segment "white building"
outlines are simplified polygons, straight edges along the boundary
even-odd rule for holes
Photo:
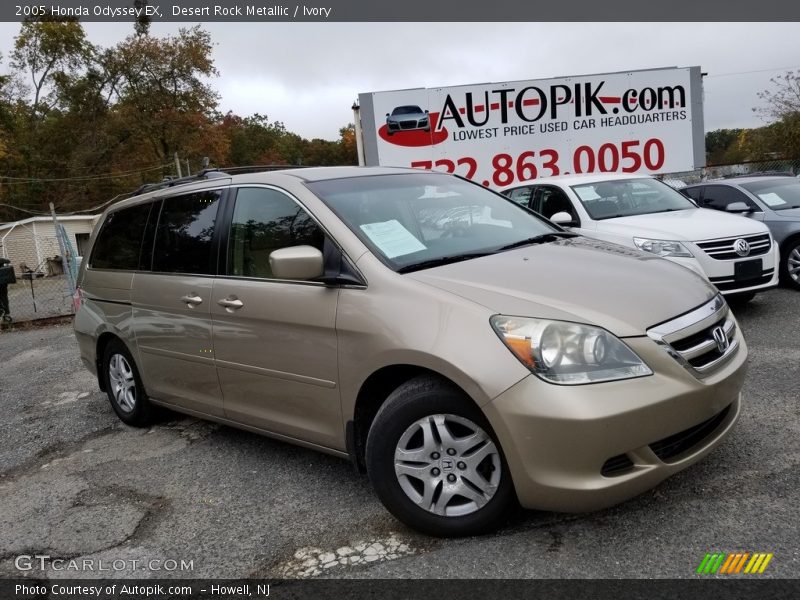
[[[17,273],[21,273],[23,264],[33,270],[48,273],[47,260],[61,255],[52,217],[38,216],[0,225],[0,257],[8,258]],[[58,220],[65,230],[73,247],[80,257],[86,252],[93,227],[100,215],[85,215],[83,216],[59,216]]]

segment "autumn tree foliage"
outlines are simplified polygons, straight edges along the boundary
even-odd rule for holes
[[[50,19],[23,21],[11,54],[4,60],[0,56],[0,203],[31,211],[46,211],[50,201],[63,211],[88,209],[145,183],[176,175],[174,156],[179,155],[183,174],[198,170],[206,156],[213,166],[284,164],[320,165],[357,164],[352,124],[340,130],[340,140],[305,139],[264,115],[239,116],[219,113],[219,96],[212,83],[219,74],[212,59],[213,43],[210,34],[199,26],[182,29],[174,36],[150,36],[148,24],[137,23],[132,34],[112,47],[104,48],[90,44],[80,23],[73,19]],[[31,214],[0,206],[0,221],[20,219]]]

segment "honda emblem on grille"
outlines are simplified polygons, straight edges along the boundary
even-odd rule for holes
[[[724,330],[722,326],[717,326],[713,328],[712,333],[713,338],[716,343],[718,351],[723,355],[730,345],[727,335]]]
[[[737,239],[734,243],[733,247],[735,252],[740,256],[745,256],[749,255],[750,251],[750,245],[746,240],[742,239]]]

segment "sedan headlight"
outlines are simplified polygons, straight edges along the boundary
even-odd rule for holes
[[[675,241],[648,239],[635,237],[632,239],[637,248],[644,251],[655,254],[662,257],[693,257],[691,253],[681,242]]]
[[[551,383],[572,385],[593,383],[646,376],[653,373],[636,354],[617,337],[603,329],[589,325],[553,320],[495,315],[490,320],[493,328],[514,355],[537,376]]]

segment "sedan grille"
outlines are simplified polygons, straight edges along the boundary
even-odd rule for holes
[[[744,257],[757,256],[766,254],[770,249],[772,245],[772,240],[770,234],[762,234],[722,239],[700,242],[695,244],[713,259],[722,260],[740,259]],[[749,252],[742,254],[737,253],[735,246],[739,240],[744,240],[749,248]]]
[[[736,354],[739,348],[739,342],[736,338],[736,323],[724,300],[718,295],[708,303],[682,316],[648,329],[648,336],[664,347],[671,356],[698,378],[706,377],[714,373]]]

